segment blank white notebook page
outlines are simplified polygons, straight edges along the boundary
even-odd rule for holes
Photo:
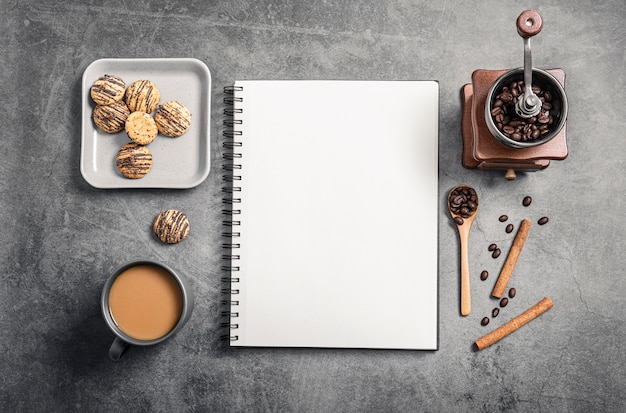
[[[438,341],[438,96],[438,83],[434,81],[239,81],[234,85],[244,88],[235,95],[242,98],[239,130],[242,134],[240,186],[240,237],[233,241],[240,245],[236,288],[240,293],[232,298],[239,304],[230,309],[239,316],[233,320],[233,346],[323,347],[347,348],[437,349]]]

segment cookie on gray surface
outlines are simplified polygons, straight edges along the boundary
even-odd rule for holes
[[[123,145],[120,149],[116,157],[116,165],[121,174],[130,179],[139,179],[144,177],[152,168],[152,155],[147,146],[141,145],[133,142]]]
[[[90,94],[93,101],[98,105],[109,105],[120,101],[124,97],[126,85],[123,79],[116,75],[110,75],[106,74],[95,81],[90,90]]]
[[[158,130],[164,135],[170,137],[178,137],[184,134],[189,128],[191,124],[191,114],[189,110],[185,105],[178,101],[172,100],[159,105],[156,110],[155,116],[155,120]]]
[[[153,230],[156,236],[163,242],[169,244],[177,243],[182,241],[188,236],[190,228],[188,217],[183,213],[177,210],[171,209],[162,212],[157,216],[153,224]]]
[[[119,101],[108,105],[98,105],[94,107],[92,117],[96,127],[106,133],[114,134],[120,132],[124,129],[126,121],[131,112],[123,101]]]
[[[126,90],[125,97],[126,103],[131,112],[141,111],[147,113],[152,113],[157,106],[160,100],[160,92],[154,83],[149,80],[138,80],[131,83]]]

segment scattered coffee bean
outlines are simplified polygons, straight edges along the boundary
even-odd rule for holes
[[[525,89],[524,81],[516,81],[502,87],[498,92],[492,104],[491,115],[495,125],[505,136],[516,141],[533,141],[550,132],[550,126],[557,123],[555,117],[551,112],[555,104],[552,95],[549,91],[545,91],[537,85],[532,85],[532,89],[542,102],[542,108],[538,115],[527,119],[518,117],[515,109],[518,99],[523,97]]]
[[[532,202],[532,197],[530,196],[526,196],[525,198],[524,196],[523,203],[522,201],[523,206],[528,207]]]
[[[516,289],[514,288],[510,288],[509,292],[508,293],[509,298],[514,298],[516,294]]]
[[[489,319],[488,317],[484,317],[481,321],[481,325],[484,326],[488,325],[489,323]]]
[[[478,197],[476,192],[473,188],[466,186],[461,186],[454,189],[449,196],[449,207],[451,212],[464,218],[468,218],[478,209]],[[458,226],[463,224],[457,222]]]
[[[492,317],[497,317],[499,313],[499,309],[497,307],[492,310]]]
[[[488,271],[484,270],[483,270],[480,275],[480,279],[483,281],[487,280],[489,274]]]
[[[512,224],[508,224],[505,229],[506,233],[511,233],[513,231],[514,227],[514,225]]]
[[[545,217],[543,217],[538,220],[538,224],[540,225],[544,225],[544,224],[548,223],[549,219],[550,218],[543,216]]]
[[[455,216],[454,221],[457,225],[462,225],[464,224],[464,220],[460,217],[456,217]]]
[[[506,215],[502,215],[499,217],[499,221],[502,222],[504,222],[508,220],[508,216]]]
[[[489,245],[488,250],[489,251],[495,251],[493,250],[497,249],[497,244],[493,243]]]
[[[492,258],[494,258],[494,259],[499,257],[501,253],[501,250],[498,248],[496,248],[492,253]]]
[[[509,299],[505,297],[500,300],[500,307],[505,307],[508,303]]]

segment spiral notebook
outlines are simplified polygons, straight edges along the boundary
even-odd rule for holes
[[[434,81],[255,81],[240,81],[225,89],[227,108],[225,154],[225,210],[229,252],[230,336],[232,346],[358,348],[436,350],[438,345],[438,83]]]

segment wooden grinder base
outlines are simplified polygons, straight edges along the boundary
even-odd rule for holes
[[[516,179],[515,171],[534,171],[547,168],[552,160],[564,160],[568,155],[566,139],[566,123],[556,137],[547,142],[533,148],[511,148],[497,141],[488,130],[484,117],[486,97],[491,86],[498,78],[509,70],[475,70],[472,75],[472,83],[464,85],[461,90],[461,96],[463,104],[462,125],[463,150],[462,157],[463,166],[470,169],[505,170],[505,179]],[[564,87],[565,73],[562,69],[546,69]]]

